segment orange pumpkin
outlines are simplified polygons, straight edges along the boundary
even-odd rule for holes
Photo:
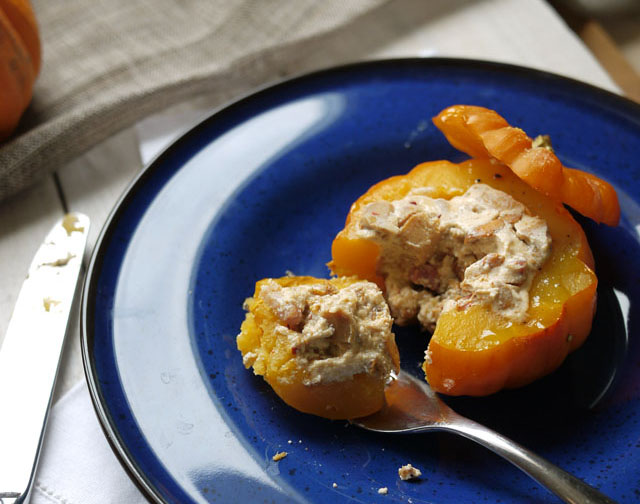
[[[14,130],[32,98],[33,86],[41,64],[41,51],[39,33],[34,13],[28,0],[0,0],[0,141],[7,139]]]

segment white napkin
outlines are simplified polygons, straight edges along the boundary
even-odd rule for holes
[[[86,383],[82,381],[76,385],[56,403],[51,412],[31,498],[31,504],[110,504],[115,503],[144,504],[148,502],[127,475],[109,446],[99,424],[93,408]]]

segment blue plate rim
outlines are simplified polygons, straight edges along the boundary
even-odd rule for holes
[[[409,57],[360,61],[328,67],[270,82],[251,91],[214,109],[210,115],[187,130],[155,156],[131,181],[119,197],[108,215],[96,241],[86,272],[81,295],[80,314],[80,339],[83,368],[92,404],[102,430],[112,451],[130,479],[149,501],[160,504],[169,504],[140,469],[122,441],[118,432],[111,420],[98,380],[92,349],[93,335],[91,331],[93,316],[91,302],[95,297],[98,275],[104,256],[103,252],[122,213],[139,188],[143,186],[147,178],[183,143],[196,136],[199,132],[245,103],[282,88],[325,76],[358,70],[365,71],[369,68],[378,70],[384,67],[391,69],[400,66],[423,66],[426,72],[430,68],[455,67],[461,69],[474,69],[486,72],[505,73],[514,76],[528,76],[533,78],[572,86],[601,100],[606,100],[618,110],[625,109],[626,114],[640,117],[640,103],[602,88],[570,77],[543,70],[512,64],[478,59],[438,57]]]

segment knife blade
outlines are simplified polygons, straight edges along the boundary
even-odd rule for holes
[[[69,213],[54,225],[35,255],[21,289],[0,350],[0,504],[28,502],[47,419],[64,340],[81,270],[89,226],[89,217],[79,213]]]

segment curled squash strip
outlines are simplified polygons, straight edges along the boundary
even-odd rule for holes
[[[393,372],[397,372],[399,367],[399,355],[391,329],[392,321],[381,291],[377,286],[354,277],[327,280],[304,276],[300,277],[289,276],[275,279],[265,279],[257,281],[254,296],[245,301],[246,316],[237,339],[237,345],[242,354],[245,367],[253,367],[255,375],[261,375],[281,399],[297,410],[332,419],[346,419],[366,416],[380,409],[385,403],[384,389]]]
[[[427,380],[436,391],[452,395],[488,395],[501,389],[522,386],[549,373],[559,366],[567,354],[580,346],[589,333],[595,308],[597,279],[593,271],[593,258],[583,231],[563,205],[532,188],[505,166],[486,158],[469,160],[458,165],[445,161],[430,162],[419,165],[406,175],[393,177],[374,185],[352,205],[344,227],[333,241],[330,268],[335,275],[357,275],[377,283],[385,289],[385,278],[379,267],[382,261],[380,245],[361,232],[362,215],[380,202],[395,202],[419,191],[428,191],[429,197],[450,200],[465,193],[476,184],[481,183],[503,192],[526,207],[531,214],[544,220],[551,239],[551,253],[534,277],[528,289],[529,303],[525,319],[519,322],[507,319],[487,304],[475,303],[443,311],[437,320],[423,366]],[[465,142],[465,130],[455,129],[456,141]],[[487,122],[499,123],[495,116],[483,116]],[[484,148],[481,142],[472,144],[479,149]]]
[[[445,109],[433,119],[434,124],[441,130],[452,146],[476,158],[493,158],[509,166],[515,173],[532,187],[557,200],[565,203],[580,213],[596,221],[613,226],[618,224],[620,213],[618,199],[614,188],[607,182],[591,174],[578,170],[564,167],[554,153],[546,147],[533,145],[532,139],[520,128],[512,127],[495,111],[478,106],[456,105]]]

